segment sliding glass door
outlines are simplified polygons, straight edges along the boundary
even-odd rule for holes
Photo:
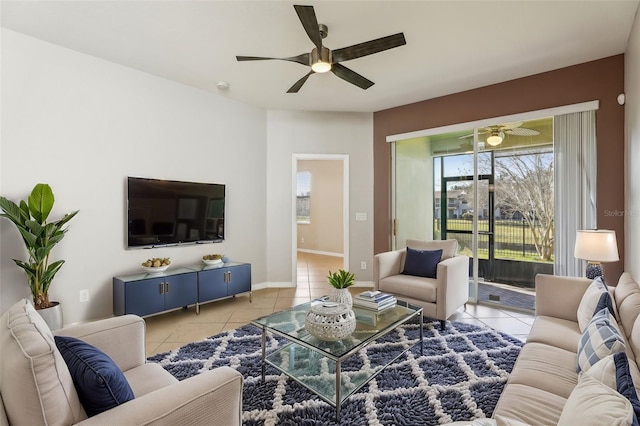
[[[470,300],[509,305],[515,308],[534,309],[534,275],[540,272],[553,273],[553,118],[545,118],[526,122],[508,123],[405,140],[395,142],[393,152],[392,212],[394,221],[393,246],[397,248],[405,247],[407,239],[458,239],[459,252],[469,256]]]

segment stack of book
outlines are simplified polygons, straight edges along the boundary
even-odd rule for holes
[[[364,308],[379,311],[385,310],[395,306],[397,302],[396,297],[390,294],[379,292],[381,291],[368,291],[358,295],[353,298],[353,305]]]

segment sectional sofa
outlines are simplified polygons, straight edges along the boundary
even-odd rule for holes
[[[493,418],[498,425],[625,425],[634,424],[640,411],[637,393],[640,389],[640,372],[638,368],[640,357],[640,288],[628,273],[624,273],[616,286],[605,287],[589,279],[543,275],[536,276],[536,317],[530,333],[494,411]]]

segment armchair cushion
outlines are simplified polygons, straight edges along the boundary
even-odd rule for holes
[[[94,346],[73,337],[55,336],[55,342],[70,372],[81,402],[86,412],[90,417],[134,399],[134,394],[124,375],[112,360],[105,354]]]
[[[405,297],[432,303],[436,303],[437,283],[435,279],[419,277],[408,275],[399,274],[380,280],[378,287],[380,291],[391,293],[401,298]]]
[[[437,272],[437,266],[442,257],[443,250],[420,250],[407,247],[406,252],[406,258],[404,268],[401,274],[430,278],[436,278]]]

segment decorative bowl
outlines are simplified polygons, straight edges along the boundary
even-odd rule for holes
[[[169,267],[171,265],[163,265],[165,266],[155,267],[149,267],[141,266],[144,271],[148,273],[162,273],[166,271]]]
[[[347,304],[331,302],[326,302],[311,307],[305,318],[305,328],[310,334],[319,339],[325,341],[338,341],[350,336],[355,329],[356,325],[356,318],[354,313]]]
[[[223,259],[216,259],[210,260],[206,259],[202,259],[202,262],[208,266],[219,265],[223,263],[222,260]]]

